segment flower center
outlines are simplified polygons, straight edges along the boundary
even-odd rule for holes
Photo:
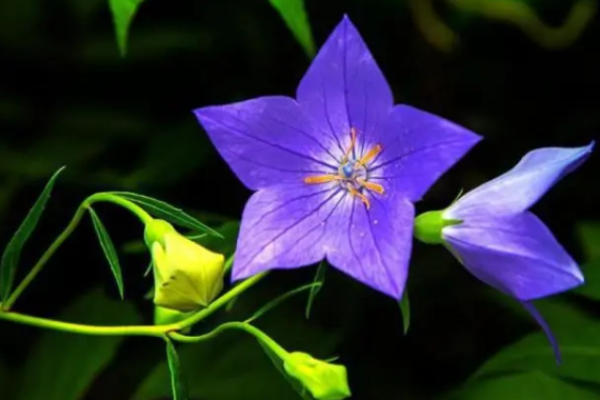
[[[373,182],[369,182],[367,165],[371,161],[381,152],[381,146],[377,145],[372,148],[358,160],[350,157],[353,153],[356,146],[357,138],[356,130],[351,128],[351,142],[337,168],[336,174],[328,174],[316,176],[311,176],[304,178],[304,182],[310,184],[338,181],[341,187],[349,192],[353,196],[357,196],[369,210],[370,206],[370,202],[365,193],[369,191],[373,191],[380,194],[384,194],[384,189],[382,185]]]

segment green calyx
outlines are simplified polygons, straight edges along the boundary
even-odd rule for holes
[[[422,242],[429,244],[442,244],[443,240],[442,231],[444,227],[463,223],[459,220],[447,220],[443,218],[443,214],[444,210],[439,210],[437,211],[432,211],[426,212],[420,215],[415,219],[414,230],[414,236]]]
[[[150,248],[152,248],[153,243],[157,242],[164,246],[164,238],[166,234],[176,232],[175,228],[169,223],[163,220],[158,219],[154,219],[147,223],[146,224],[144,234],[144,238],[146,245]]]

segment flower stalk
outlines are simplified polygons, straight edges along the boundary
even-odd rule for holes
[[[176,323],[162,325],[100,326],[83,324],[71,323],[36,317],[5,310],[0,311],[0,320],[6,320],[36,327],[86,335],[103,336],[147,336],[162,337],[166,334],[179,331],[189,327],[206,318],[257,283],[267,274],[263,273],[252,277],[242,282],[215,300],[207,307]]]

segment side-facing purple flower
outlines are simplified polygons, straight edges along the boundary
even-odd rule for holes
[[[417,217],[415,235],[427,242],[444,244],[474,276],[498,290],[519,300],[540,324],[548,336],[559,358],[557,345],[547,325],[533,306],[531,301],[569,290],[583,283],[584,278],[577,264],[557,241],[547,227],[528,209],[560,179],[583,163],[592,151],[594,142],[587,146],[576,148],[543,148],[532,151],[525,155],[513,169],[467,193],[445,210],[425,213]]]
[[[220,153],[240,180],[254,192],[244,209],[232,275],[234,281],[271,269],[289,269],[313,264],[325,259],[333,266],[365,284],[396,298],[401,297],[405,283],[410,255],[414,208],[412,202],[417,201],[442,174],[462,157],[481,137],[449,121],[405,105],[394,105],[390,88],[360,35],[348,18],[344,17],[319,52],[297,89],[296,99],[282,96],[263,97],[227,105],[206,107],[193,111]]]

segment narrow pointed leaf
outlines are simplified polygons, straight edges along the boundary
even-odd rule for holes
[[[10,294],[14,281],[16,271],[22,250],[25,244],[35,229],[40,219],[55,183],[59,175],[66,168],[63,166],[55,172],[46,185],[41,194],[27,215],[14,235],[9,242],[2,256],[0,263],[0,299],[6,300]]]
[[[289,291],[273,300],[268,303],[257,311],[248,319],[244,322],[249,323],[257,319],[263,315],[267,312],[276,307],[289,298],[297,294],[307,290],[311,290],[315,285],[322,285],[318,282],[305,285]]]
[[[127,51],[127,42],[129,30],[133,19],[139,7],[143,0],[108,0],[113,17],[117,43],[121,56],[124,57]]]
[[[271,4],[279,13],[297,40],[303,48],[306,54],[311,58],[315,55],[315,47],[310,26],[304,4],[304,0],[269,0]]]
[[[324,260],[318,266],[313,283],[319,283],[319,285],[314,285],[310,290],[308,299],[305,313],[306,319],[309,319],[313,303],[316,296],[320,290],[324,282],[326,270],[328,265]]]
[[[299,381],[289,376],[285,371],[283,366],[283,362],[269,347],[265,345],[258,339],[258,342],[277,370],[292,387],[300,397],[304,400],[315,400]]]
[[[89,212],[102,249],[111,269],[117,285],[121,299],[124,299],[124,288],[122,274],[120,265],[117,253],[113,243],[106,229],[95,211],[91,208],[88,208]]]
[[[410,324],[410,305],[409,301],[408,292],[409,291],[405,290],[399,304],[402,315],[403,321],[403,328],[404,334],[407,334]]]
[[[201,232],[205,232],[216,237],[223,238],[223,236],[217,231],[204,224],[182,210],[162,201],[146,196],[129,192],[111,192],[111,194],[118,196],[131,201],[139,205],[155,217],[164,219],[173,223],[192,230]]]
[[[172,390],[172,394],[173,400],[188,400],[188,396],[187,389],[184,382],[178,355],[176,349],[171,340],[167,339],[167,358],[170,376]]]

